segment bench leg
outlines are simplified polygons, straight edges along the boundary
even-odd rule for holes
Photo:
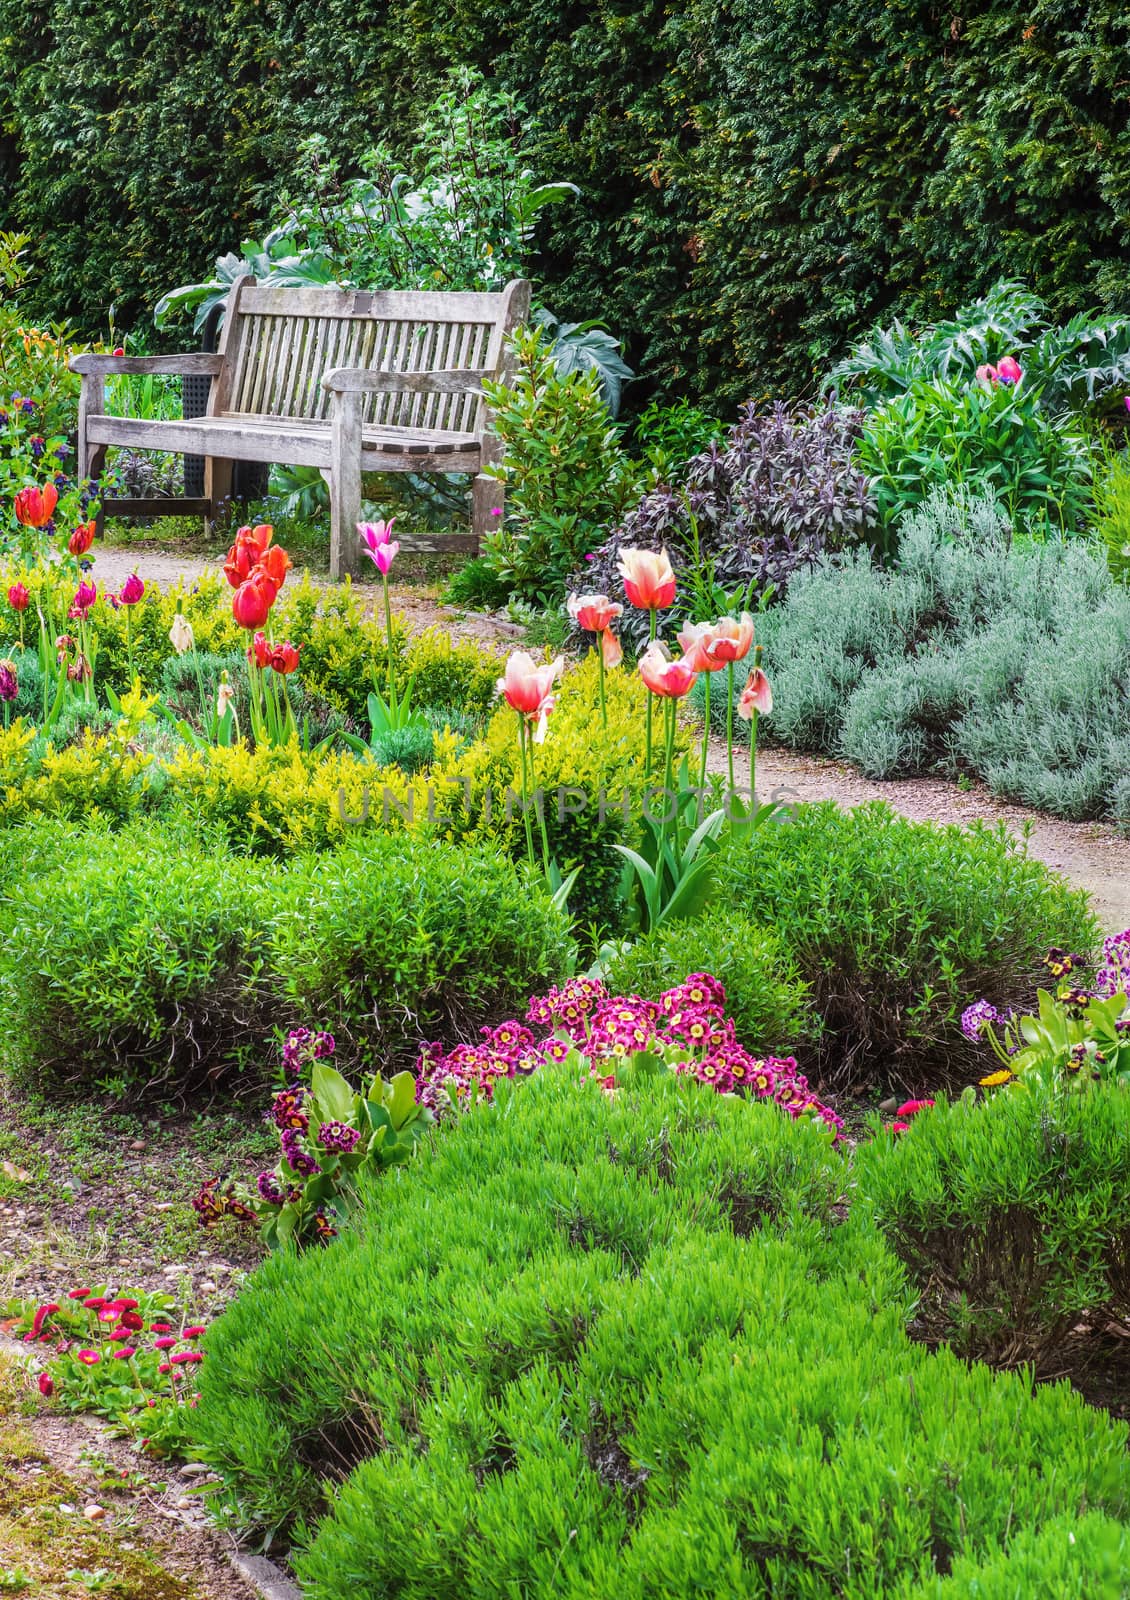
[[[360,570],[361,548],[357,527],[361,512],[361,394],[348,392],[333,395],[331,458],[331,467],[322,475],[327,478],[330,494],[330,580],[338,583],[346,575],[356,576]]]
[[[107,447],[103,445],[89,447],[84,453],[85,457],[79,472],[80,482],[86,478],[95,483],[100,479],[104,470],[107,452]],[[97,538],[102,538],[104,527],[104,515],[100,496],[99,509],[95,521],[95,533]]]
[[[204,496],[210,503],[210,511],[205,518],[205,531],[210,532],[213,527],[227,518],[231,500],[234,460],[208,457],[205,461],[204,476]]]
[[[502,480],[480,473],[473,479],[471,497],[471,528],[476,540],[476,555],[480,551],[485,535],[500,527],[505,506],[505,486]]]

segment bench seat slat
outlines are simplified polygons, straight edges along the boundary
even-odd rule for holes
[[[91,443],[192,454],[229,455],[237,459],[322,467],[331,465],[331,428],[328,421],[315,422],[242,415],[163,421],[95,415],[89,418],[88,435]],[[471,434],[426,433],[386,426],[364,425],[362,432],[362,460],[366,470],[376,470],[376,461],[393,471],[389,462],[397,457],[430,464],[441,463],[441,470],[474,471],[480,455],[480,440]]]

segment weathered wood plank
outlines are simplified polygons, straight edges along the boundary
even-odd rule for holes
[[[92,354],[80,354],[72,357],[68,363],[70,370],[83,375],[107,375],[133,373],[142,374],[210,376],[220,372],[224,359],[218,354],[194,352],[159,356],[135,357]]]
[[[361,397],[358,393],[347,392],[334,395],[331,424],[330,493],[331,498],[330,579],[337,582],[346,572],[353,573],[359,571],[360,547],[356,527],[361,507],[362,415]]]
[[[244,307],[248,313],[264,315],[350,317],[428,322],[473,320],[494,323],[505,314],[505,304],[511,285],[497,292],[453,291],[361,291],[314,287],[283,288],[257,284],[249,293]]]
[[[321,380],[324,388],[336,391],[374,392],[396,394],[403,391],[410,393],[461,393],[467,389],[480,388],[482,379],[494,376],[487,368],[452,368],[443,370],[410,372],[376,371],[359,368],[333,368]]]

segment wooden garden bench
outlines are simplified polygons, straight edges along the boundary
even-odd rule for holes
[[[499,293],[378,291],[271,287],[242,276],[230,289],[218,353],[143,357],[79,354],[69,364],[82,377],[78,430],[80,477],[98,478],[109,446],[203,456],[206,462],[203,499],[106,500],[103,512],[138,515],[197,514],[215,520],[231,496],[232,467],[237,460],[318,467],[329,486],[331,509],[330,575],[334,579],[361,570],[361,546],[354,526],[360,515],[362,471],[455,472],[473,474],[471,534],[432,541],[432,546],[475,548],[503,501],[502,484],[482,471],[500,455],[481,388],[483,378],[506,379],[505,338],[529,313],[530,284],[515,279]],[[150,420],[106,414],[106,376],[127,372],[211,376],[207,414],[180,420]]]

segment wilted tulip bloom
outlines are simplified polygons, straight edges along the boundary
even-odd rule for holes
[[[177,612],[170,630],[169,637],[174,649],[178,655],[183,655],[194,648],[194,635],[192,627],[187,618],[181,612]]]
[[[131,606],[138,604],[144,596],[145,590],[145,583],[136,573],[132,573],[127,578],[121,589],[118,597],[121,604]]]
[[[698,675],[690,661],[686,658],[674,659],[665,645],[658,641],[652,643],[639,662],[639,670],[645,684],[651,693],[661,697],[675,699],[685,696],[693,685]]]
[[[67,547],[70,553],[77,558],[87,553],[94,543],[96,528],[96,524],[93,520],[76,527],[69,537]]]
[[[92,667],[86,656],[81,651],[67,669],[67,678],[73,682],[88,682],[92,676]]]
[[[737,705],[738,715],[745,720],[751,720],[755,712],[764,713],[771,712],[773,703],[771,689],[767,676],[761,668],[754,668],[750,673]]]
[[[666,608],[672,604],[676,590],[676,579],[665,548],[658,553],[630,546],[621,551],[617,567],[623,577],[626,596],[630,603],[639,609],[654,610]]]
[[[386,520],[373,523],[360,522],[356,524],[363,547],[383,577],[387,577],[392,563],[400,548],[399,542],[389,538],[396,518]]]
[[[7,592],[8,603],[16,612],[22,612],[27,609],[30,602],[30,595],[28,590],[22,582],[16,582],[10,586]]]
[[[14,503],[15,515],[22,525],[43,528],[51,519],[58,501],[58,492],[53,484],[47,484],[41,488],[33,486],[26,487],[17,493]]]
[[[222,719],[230,709],[235,699],[235,692],[225,676],[221,680],[218,689],[216,707],[216,715]]]

